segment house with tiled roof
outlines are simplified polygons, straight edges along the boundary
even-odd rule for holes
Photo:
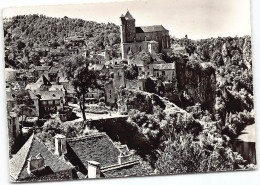
[[[89,135],[81,137],[71,138],[66,139],[66,146],[65,154],[62,153],[62,149],[58,149],[60,148],[56,146],[55,147],[56,152],[61,151],[59,155],[64,155],[69,162],[75,166],[77,170],[81,173],[81,177],[88,178],[97,178],[102,177],[106,178],[111,177],[137,176],[147,175],[147,171],[142,167],[139,160],[133,157],[126,145],[116,146],[110,138],[104,133],[97,133],[95,134]]]
[[[65,95],[65,91],[38,91],[35,93],[38,98],[39,98],[39,109],[40,117],[47,117],[51,114],[55,114],[59,111],[62,111],[66,102]]]
[[[32,134],[32,135],[18,152],[11,158],[9,162],[10,174],[10,179],[12,182],[31,181],[45,181],[54,180],[73,179],[75,172],[75,167],[60,157],[51,152],[43,143],[39,138]]]
[[[30,90],[34,92],[41,91],[45,91],[49,89],[52,85],[47,75],[41,75],[35,83],[31,83],[27,84],[25,88],[26,90]]]
[[[116,146],[113,142],[105,133],[96,133],[94,134],[72,138],[67,138],[63,135],[59,134],[55,135],[55,151],[53,152],[47,148],[39,138],[33,134],[24,145],[13,157],[10,161],[10,175],[11,181],[34,181],[57,180],[79,179],[96,178],[124,177],[131,176],[141,176],[148,175],[147,171],[141,164],[139,160],[130,153],[128,147],[125,145]]]

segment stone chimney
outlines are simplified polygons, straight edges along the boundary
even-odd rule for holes
[[[66,136],[65,136],[61,134],[57,134],[56,136],[55,134],[55,154],[59,156],[61,156],[65,154],[67,154],[66,140]]]
[[[41,155],[40,153],[35,156],[31,156],[28,160],[27,170],[28,174],[35,173],[33,172],[41,171],[45,169],[45,164],[44,159]]]
[[[95,161],[88,161],[88,178],[100,178],[100,170],[101,166],[100,163],[99,163]]]

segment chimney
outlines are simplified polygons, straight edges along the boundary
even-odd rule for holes
[[[59,156],[61,156],[65,154],[67,154],[66,140],[66,136],[65,136],[61,134],[57,134],[56,136],[55,134],[55,154]]]
[[[99,163],[95,161],[88,161],[88,178],[100,178],[100,170],[101,166],[100,163]]]

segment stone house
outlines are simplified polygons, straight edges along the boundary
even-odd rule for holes
[[[164,64],[153,64],[153,76],[159,78],[163,81],[171,82],[175,80],[176,78],[176,72],[175,63],[168,63]]]
[[[111,105],[110,106],[115,104],[116,97],[114,88],[113,81],[111,81],[105,84],[105,102],[107,105]]]
[[[62,111],[64,108],[65,103],[66,105],[65,96],[65,92],[61,91],[38,91],[36,94],[36,95],[39,99],[39,113],[41,118],[47,117],[51,114],[54,114],[58,112],[58,111]]]

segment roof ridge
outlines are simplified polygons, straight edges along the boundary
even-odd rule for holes
[[[107,134],[103,132],[99,132],[101,133],[96,133],[88,135],[80,136],[71,138],[67,138],[67,141],[77,141],[83,139],[96,137],[103,136],[107,136]]]
[[[109,171],[118,169],[134,165],[139,164],[140,164],[140,161],[137,159],[135,159],[121,164],[117,164],[108,166],[101,168],[101,170],[103,173]]]

